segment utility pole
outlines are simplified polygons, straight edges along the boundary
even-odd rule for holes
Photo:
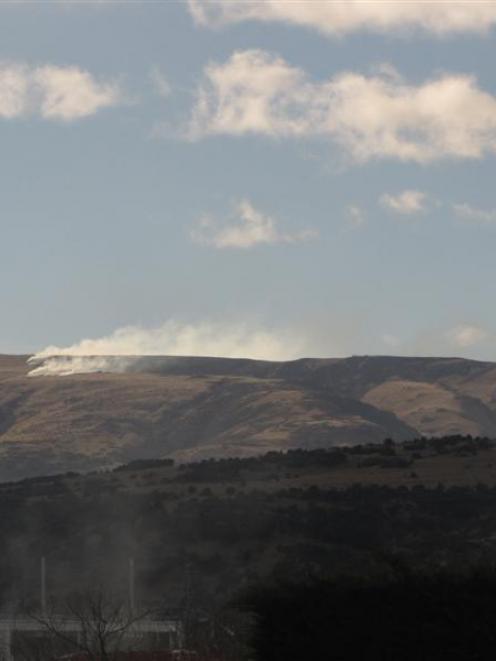
[[[41,559],[41,613],[43,617],[46,617],[47,611],[47,604],[46,581],[46,559],[44,555]]]
[[[132,618],[135,613],[135,567],[134,558],[130,557],[129,560],[129,611]]]
[[[184,612],[181,635],[180,647],[190,644],[191,632],[191,608],[192,604],[191,595],[191,564],[186,561],[185,568],[184,604]]]

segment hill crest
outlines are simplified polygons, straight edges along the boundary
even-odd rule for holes
[[[246,359],[186,357],[126,357],[126,368],[115,371],[29,378],[28,356],[0,356],[0,480],[68,470],[83,470],[109,466],[135,459],[168,456],[184,462],[208,457],[251,456],[298,447],[313,448],[381,441],[387,437],[403,441],[422,435],[466,434],[496,437],[496,364],[455,358],[430,358],[375,356],[356,356],[340,359],[302,359],[286,362],[254,361]]]

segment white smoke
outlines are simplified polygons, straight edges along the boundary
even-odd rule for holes
[[[42,357],[36,355],[29,358],[28,363],[33,367],[27,376],[67,376],[75,374],[94,373],[102,372],[111,373],[122,373],[128,370],[135,363],[136,358],[132,357],[110,356],[67,356],[61,355]]]
[[[67,347],[49,346],[30,358],[28,362],[32,367],[29,376],[61,376],[84,373],[107,372],[119,373],[129,370],[140,356],[197,356],[258,359],[263,360],[287,360],[301,356],[306,343],[287,331],[277,331],[255,328],[242,324],[223,325],[214,323],[184,324],[170,320],[157,328],[147,329],[137,326],[130,326],[119,329],[107,336],[96,339],[85,339],[78,343]]]

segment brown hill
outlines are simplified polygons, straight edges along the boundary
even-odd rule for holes
[[[402,440],[423,434],[438,435],[457,433],[496,437],[496,364],[456,359],[371,357],[340,359],[306,359],[284,363],[216,358],[137,358],[125,373],[27,377],[26,356],[4,356],[0,358],[0,479],[5,480],[49,472],[98,468],[137,458],[169,456],[182,460],[218,456],[246,456],[295,447],[321,447],[379,441],[387,437]]]

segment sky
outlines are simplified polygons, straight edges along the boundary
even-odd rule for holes
[[[361,354],[454,355],[496,361],[495,251],[496,239],[496,2],[436,2],[327,0],[170,0],[133,2],[16,0],[0,3],[0,186],[2,239],[0,245],[1,353],[129,354],[144,353],[241,356],[274,359]]]

